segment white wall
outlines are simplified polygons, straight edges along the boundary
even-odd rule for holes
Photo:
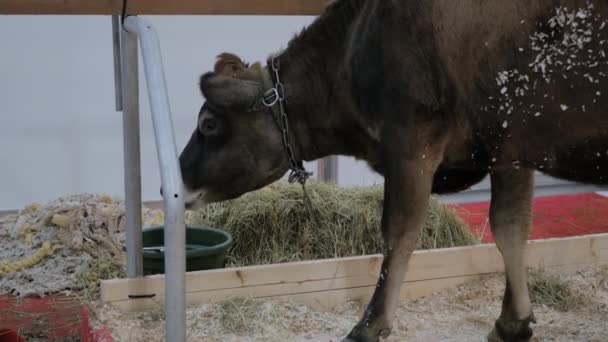
[[[110,16],[1,16],[0,21],[0,116],[0,209],[18,208],[32,201],[46,201],[69,193],[92,192],[106,192],[120,197],[123,193],[122,126],[121,113],[114,111],[114,83]],[[199,74],[211,69],[216,55],[223,51],[232,51],[251,61],[265,60],[268,54],[284,46],[294,33],[311,21],[313,17],[251,17],[157,16],[147,18],[155,25],[159,33],[173,114],[178,150],[184,145],[194,126],[194,121],[202,100],[197,85]],[[141,76],[142,182],[144,199],[159,199],[159,176],[147,97],[142,71]]]
[[[89,192],[123,196],[122,114],[114,110],[114,79],[110,16],[0,16],[0,210],[19,208],[34,201],[44,202],[67,194]],[[144,16],[158,28],[179,151],[190,136],[202,100],[197,85],[200,74],[212,68],[216,54],[225,51],[235,52],[248,61],[264,61],[269,54],[285,46],[295,33],[311,22],[315,17]],[[141,140],[142,144],[142,195],[144,200],[158,200],[160,180],[143,71],[140,67]],[[339,180],[343,184],[372,184],[379,181],[364,165],[349,158],[340,158]],[[316,163],[309,163],[306,167],[316,173]]]

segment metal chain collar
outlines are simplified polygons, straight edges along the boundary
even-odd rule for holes
[[[288,159],[291,171],[288,180],[291,183],[297,182],[304,185],[306,181],[312,174],[311,172],[307,172],[303,166],[301,161],[299,162],[296,161],[294,152],[289,141],[289,127],[288,118],[285,109],[285,102],[287,102],[285,98],[284,86],[280,79],[279,73],[280,69],[279,59],[277,57],[273,57],[271,61],[271,67],[274,73],[276,81],[275,82],[274,87],[266,91],[262,100],[263,105],[271,109],[278,103],[279,107],[280,123],[280,128],[282,132],[283,143],[288,155]]]

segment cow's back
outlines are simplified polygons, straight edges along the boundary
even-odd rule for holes
[[[456,110],[466,112],[474,126],[471,132],[481,140],[490,165],[512,164],[532,167],[557,177],[578,181],[605,184],[608,180],[608,98],[608,2],[571,0],[557,1],[540,0],[534,1],[513,0],[462,1],[436,0],[433,13],[438,54],[455,99],[454,106]]]
[[[396,1],[373,0],[362,3],[363,9],[354,20],[345,50],[343,67],[358,117],[368,125],[371,132],[380,132],[383,125],[411,121],[422,121],[436,125],[438,132],[446,132],[450,141],[438,174],[438,179],[445,180],[439,187],[448,191],[461,189],[477,182],[492,168],[510,165],[534,168],[558,177],[587,182],[605,182],[607,177],[599,176],[600,170],[608,169],[608,47],[608,1],[561,0],[466,0]],[[420,114],[407,102],[426,106],[435,118],[414,118]],[[379,134],[371,134],[374,141]]]

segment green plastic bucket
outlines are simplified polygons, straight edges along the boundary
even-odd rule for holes
[[[221,230],[205,227],[200,227],[186,226],[186,272],[194,271],[224,268],[226,263],[226,257],[228,249],[232,246],[233,240],[231,234]],[[164,274],[165,270],[164,266],[164,230],[162,226],[143,228],[143,266],[145,275]]]

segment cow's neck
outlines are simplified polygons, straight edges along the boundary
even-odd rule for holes
[[[308,161],[314,160],[331,155],[354,155],[352,140],[346,137],[344,115],[348,115],[342,106],[339,72],[344,56],[350,30],[359,13],[364,2],[359,0],[340,0],[329,6],[325,13],[295,38],[290,41],[288,46],[279,56],[280,68],[280,76],[285,87],[286,99],[286,111],[289,119],[292,144],[298,159]]]

